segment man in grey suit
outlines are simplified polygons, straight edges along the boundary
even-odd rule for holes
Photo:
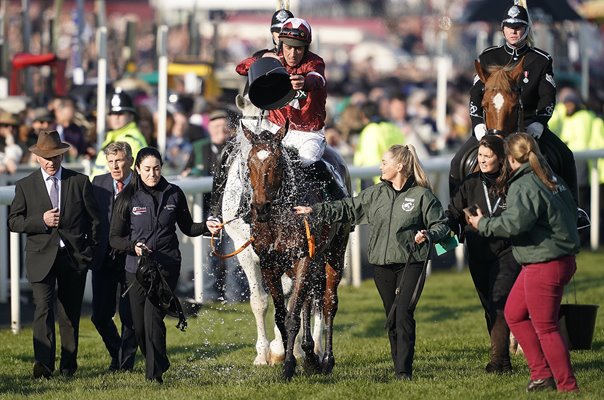
[[[72,376],[77,368],[79,323],[87,270],[92,260],[98,241],[99,217],[97,206],[92,194],[92,186],[87,176],[62,167],[63,154],[69,149],[69,144],[61,142],[58,131],[40,131],[36,144],[28,148],[34,155],[41,168],[16,183],[14,200],[11,205],[8,220],[9,230],[28,234],[25,249],[25,265],[28,279],[31,283],[35,306],[33,326],[33,342],[35,362],[33,369],[34,378],[51,377],[55,367],[56,342],[55,329],[55,311],[59,325],[61,344],[60,373],[64,376]],[[55,296],[57,300],[55,309],[54,304]]]
[[[133,177],[132,166],[134,162],[130,145],[126,142],[117,141],[110,144],[103,150],[107,160],[107,165],[110,172],[102,175],[95,176],[92,182],[94,196],[100,210],[100,240],[95,259],[92,266],[93,305],[92,320],[104,343],[111,357],[110,371],[124,370],[128,371],[133,369],[137,346],[129,300],[129,296],[122,296],[126,290],[125,271],[125,262],[126,254],[113,250],[109,245],[109,228],[115,200],[124,187],[129,184]],[[116,310],[116,295],[119,287],[119,313],[122,326],[120,335],[113,320]]]

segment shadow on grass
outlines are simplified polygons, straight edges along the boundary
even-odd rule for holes
[[[26,376],[0,374],[0,394],[7,394],[27,396],[37,394],[43,394],[50,390],[50,389],[44,379],[34,379],[30,375]]]

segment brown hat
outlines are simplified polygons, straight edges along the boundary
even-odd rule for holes
[[[71,147],[68,143],[61,142],[59,134],[57,131],[39,131],[37,143],[29,148],[31,152],[41,157],[46,158],[51,158],[64,153]]]
[[[14,114],[11,113],[6,111],[0,111],[0,124],[5,125],[19,126],[19,122]]]

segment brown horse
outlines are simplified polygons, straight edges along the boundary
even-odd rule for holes
[[[495,134],[504,138],[512,133],[524,131],[524,118],[521,97],[521,90],[520,79],[524,70],[524,57],[514,67],[504,66],[492,66],[484,69],[479,61],[475,60],[475,68],[478,76],[484,84],[484,92],[482,100],[482,104],[485,124],[487,128],[487,134]],[[549,142],[539,141],[540,149],[553,170],[558,173],[563,167],[561,159],[555,148]],[[475,146],[465,154],[460,165],[462,177],[474,171],[477,166],[477,158],[478,146]]]
[[[273,299],[275,307],[275,322],[282,335],[285,352],[283,375],[288,380],[294,375],[296,364],[294,348],[295,339],[301,325],[301,311],[303,326],[302,349],[305,355],[304,368],[313,372],[330,373],[335,365],[332,342],[333,336],[333,323],[338,305],[337,288],[342,276],[345,252],[351,226],[343,224],[318,224],[316,231],[319,235],[315,256],[310,256],[311,238],[306,233],[306,227],[303,219],[293,213],[292,208],[302,197],[310,202],[318,200],[313,185],[306,185],[301,173],[281,143],[288,129],[287,124],[276,133],[268,131],[252,132],[242,125],[243,133],[251,144],[247,162],[252,190],[251,208],[252,212],[251,230],[254,250],[260,259],[262,277]],[[310,326],[310,312],[314,303],[318,303],[322,310],[325,327],[325,350],[322,361],[315,355]],[[281,278],[285,272],[295,280],[289,303],[289,311],[286,307]]]

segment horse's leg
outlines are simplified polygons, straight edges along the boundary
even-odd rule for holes
[[[314,317],[313,331],[312,335],[314,342],[314,352],[320,359],[323,355],[324,350],[323,347],[323,339],[324,327],[323,308],[321,304],[313,304],[312,309]]]
[[[342,276],[344,257],[343,255],[335,260],[331,260],[325,265],[326,275],[326,287],[323,298],[323,314],[325,326],[325,350],[322,361],[323,372],[327,374],[331,373],[335,364],[335,358],[333,352],[333,327],[334,319],[338,309],[338,298],[337,289]],[[336,264],[332,266],[332,263]]]
[[[275,324],[274,329],[275,338],[271,341],[270,346],[270,356],[269,360],[271,366],[283,362],[285,358],[285,353],[284,342],[279,329]],[[283,274],[281,278],[282,285],[285,298],[288,299],[291,293],[293,286],[293,280],[287,274]]]
[[[304,352],[304,362],[303,367],[306,372],[315,374],[321,371],[321,365],[319,361],[319,357],[315,354],[315,342],[313,337],[311,334],[311,313],[313,306],[313,301],[312,297],[308,296],[307,297],[303,304],[302,313],[302,329],[303,333],[302,338],[302,349]]]
[[[284,342],[287,341],[288,335],[286,328],[286,324],[287,310],[285,306],[285,302],[282,285],[280,277],[280,273],[277,269],[274,263],[261,263],[262,267],[261,270],[264,283],[266,284],[273,300],[275,311],[275,323],[280,332]]]
[[[295,277],[294,287],[290,301],[290,308],[287,314],[286,325],[287,330],[286,353],[283,371],[283,375],[285,379],[291,379],[295,373],[296,361],[293,351],[297,334],[300,328],[300,315],[306,294],[308,293],[308,282],[306,281],[309,276],[311,265],[311,261],[309,256],[295,262],[296,279]]]
[[[259,261],[250,249],[247,249],[238,255],[238,259],[245,273],[248,280],[250,292],[250,305],[256,321],[257,335],[256,350],[257,354],[253,365],[267,365],[269,360],[269,344],[266,329],[265,321],[268,308],[268,296],[262,284],[262,278],[259,265]]]

